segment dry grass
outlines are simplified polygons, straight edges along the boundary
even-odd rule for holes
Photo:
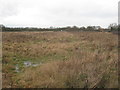
[[[118,53],[118,40],[117,35],[111,33],[97,32],[3,32],[3,72],[4,76],[3,81],[3,87],[24,87],[29,88],[27,87],[34,88],[76,88],[105,87],[114,88],[118,87],[118,81],[117,83],[118,77],[117,71]],[[43,64],[36,67],[33,67],[23,68],[23,72],[19,73],[14,73],[15,64],[19,64],[19,62],[23,61],[24,58],[30,59],[34,62],[43,62]],[[12,75],[12,78],[8,77]]]

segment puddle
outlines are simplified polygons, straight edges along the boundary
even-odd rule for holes
[[[41,64],[32,64],[33,67],[35,67]]]
[[[32,65],[33,64],[29,61],[25,61],[24,64],[25,67],[28,67]]]
[[[25,61],[24,64],[25,68],[26,67],[32,66],[35,67],[42,64],[43,63],[35,64],[29,61]]]
[[[23,62],[23,64],[24,66],[22,67],[31,67],[29,66],[35,67],[42,64],[43,63],[40,63],[36,64],[29,61],[27,61]],[[17,72],[20,72],[20,66],[19,68],[18,63],[15,68],[16,73]]]
[[[17,64],[15,68],[16,73],[17,72],[20,72],[18,64]]]

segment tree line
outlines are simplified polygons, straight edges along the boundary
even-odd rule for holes
[[[112,24],[111,23],[107,29],[103,28],[102,28],[99,26],[94,26],[80,27],[75,26],[71,27],[70,26],[66,27],[54,28],[55,27],[46,28],[42,28],[28,27],[5,27],[4,25],[0,25],[0,27],[4,33],[6,31],[11,31],[9,32],[14,31],[12,32],[16,31],[20,31],[18,32],[23,31],[92,31],[101,32],[105,31],[106,32],[119,31],[120,29],[120,25]]]

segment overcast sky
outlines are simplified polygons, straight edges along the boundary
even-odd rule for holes
[[[118,21],[118,1],[120,0],[0,0],[0,24],[4,24],[5,26],[18,27],[29,27],[27,26],[34,27],[48,27],[52,26],[56,27],[71,26],[77,26],[82,27],[80,26],[98,25],[104,27],[109,27],[107,26],[111,23],[117,23]]]

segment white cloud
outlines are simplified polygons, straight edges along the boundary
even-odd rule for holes
[[[71,26],[75,25],[79,26],[98,25],[105,27],[106,27],[111,23],[117,22],[118,20],[117,21],[118,0],[0,0],[0,23],[1,23],[7,26],[30,26],[45,27],[56,26],[54,27],[65,26],[71,25]]]

